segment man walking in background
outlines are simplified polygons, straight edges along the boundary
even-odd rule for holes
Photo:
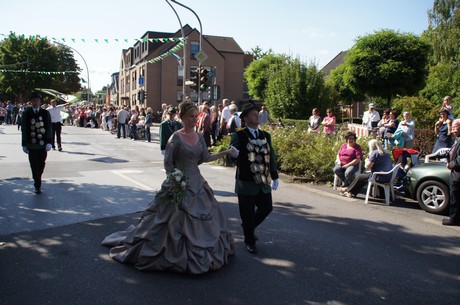
[[[128,118],[129,113],[125,110],[125,107],[122,107],[117,113],[117,138],[120,138],[121,136],[121,130],[123,133],[123,138],[126,138],[126,125]]]
[[[55,140],[56,140],[59,152],[60,151],[62,151],[61,134],[62,129],[61,112],[63,108],[63,107],[68,104],[57,105],[55,100],[54,99],[50,101],[51,106],[46,109],[50,113],[52,130],[52,147],[54,151],[56,148],[55,144]]]

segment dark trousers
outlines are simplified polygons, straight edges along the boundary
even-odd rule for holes
[[[34,186],[37,190],[41,188],[41,178],[45,167],[45,163],[47,156],[47,151],[44,149],[33,150],[31,149],[28,154],[30,166],[32,171],[32,175],[34,180]]]
[[[255,228],[263,222],[265,218],[269,215],[273,208],[272,203],[272,197],[271,193],[265,193],[261,192],[258,194],[253,196],[251,195],[246,195],[238,194],[239,209],[245,238],[244,242],[249,245],[255,245],[254,232]]]
[[[354,180],[349,184],[347,188],[348,192],[349,192],[356,196],[362,189],[362,188],[368,184],[370,173],[362,173],[364,174],[360,174],[356,175]]]
[[[451,186],[450,195],[450,207],[449,216],[452,221],[456,222],[460,222],[460,181],[454,180],[453,180],[451,176],[450,180]]]
[[[151,142],[151,137],[150,126],[146,125],[145,128],[145,132],[146,140],[149,142]]]
[[[130,137],[133,139],[137,139],[137,126],[133,124],[131,124],[130,127]]]
[[[121,134],[121,130],[123,133],[123,138],[126,138],[126,133],[125,124],[121,124],[119,121],[117,124],[117,137],[120,138]]]
[[[55,140],[57,143],[58,148],[61,148],[61,136],[62,124],[59,122],[55,123],[52,123],[52,128],[53,138],[52,147],[55,148]]]

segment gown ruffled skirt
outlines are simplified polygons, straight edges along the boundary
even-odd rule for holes
[[[144,271],[155,271],[166,270],[183,273],[199,274],[218,269],[228,263],[228,257],[234,254],[233,237],[228,228],[226,218],[210,187],[198,171],[199,160],[194,161],[189,158],[196,152],[185,144],[179,145],[178,150],[191,150],[191,154],[183,151],[189,157],[181,166],[185,168],[188,179],[185,195],[181,204],[176,204],[170,200],[169,191],[172,182],[167,178],[163,183],[161,189],[156,195],[154,200],[144,212],[138,224],[129,226],[126,230],[114,233],[108,236],[103,240],[102,245],[111,247],[109,256],[122,263],[132,264],[138,269]]]

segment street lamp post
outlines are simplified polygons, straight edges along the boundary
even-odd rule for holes
[[[175,0],[171,0],[172,2],[181,6],[187,9],[193,13],[196,17],[199,23],[200,28],[199,49],[200,53],[202,50],[202,26],[201,21],[199,17],[192,9],[181,3]],[[198,104],[201,104],[201,93],[200,86],[201,86],[200,82],[200,78],[198,75]],[[198,71],[200,71],[201,67],[201,62],[199,62],[199,66]]]
[[[69,46],[62,43],[55,41],[51,41],[62,46],[67,47],[76,52],[82,59],[85,65],[87,73],[88,93],[87,91],[87,94],[89,102],[91,102],[91,89],[90,84],[89,71],[88,66],[84,57],[75,49]]]
[[[183,78],[182,83],[182,101],[186,100],[185,99],[185,91],[186,85],[185,87],[186,69],[187,65],[186,64],[186,47],[184,30],[182,24],[181,20],[178,14],[174,8],[168,1],[169,0],[165,0],[174,12],[179,22],[181,31],[182,39],[183,43],[184,41],[183,50],[183,59],[182,74]]]

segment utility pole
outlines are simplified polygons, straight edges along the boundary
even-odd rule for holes
[[[175,0],[171,0],[172,2],[181,6],[187,9],[193,13],[196,17],[199,23],[200,29],[199,48],[199,53],[202,53],[202,26],[201,21],[198,15],[190,8],[179,2]],[[198,103],[200,106],[201,102],[201,92],[199,88],[200,88],[200,80],[198,77]],[[201,68],[201,62],[199,59],[199,65],[198,69],[200,72]]]
[[[69,46],[62,43],[56,41],[52,41],[52,42],[62,46],[65,47],[67,47],[72,50],[76,52],[82,59],[85,65],[87,73],[88,92],[87,93],[88,101],[91,102],[91,91],[90,82],[89,71],[88,66],[84,57],[75,49]]]
[[[178,14],[174,8],[168,1],[169,0],[165,0],[174,12],[179,22],[181,31],[182,38],[183,44],[184,42],[183,49],[183,56],[182,75],[183,79],[182,83],[182,101],[185,101],[186,91],[185,79],[187,74],[186,72],[187,64],[186,60],[187,56],[186,47],[186,43],[185,36],[181,20]]]

